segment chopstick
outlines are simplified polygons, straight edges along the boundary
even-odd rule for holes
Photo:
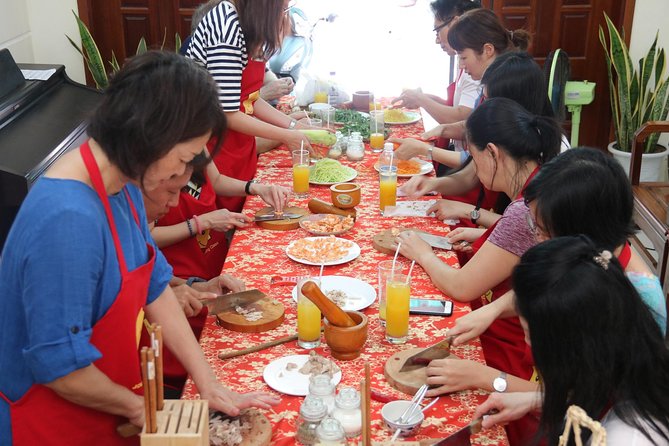
[[[146,432],[153,433],[157,432],[157,416],[156,412],[157,396],[156,380],[155,357],[153,349],[148,349],[147,356],[147,361],[148,389],[144,392],[149,394],[149,418],[147,424],[148,428]]]
[[[363,435],[363,445],[367,446],[371,446],[371,375],[369,362],[365,362],[365,380],[364,391],[365,395],[364,416],[365,422],[364,424],[366,428]]]
[[[157,410],[162,410],[164,405],[163,361],[163,355],[162,357],[163,347],[162,330],[160,325],[152,324],[151,342],[156,360],[156,385],[157,403],[156,401]]]
[[[263,350],[270,347],[297,340],[297,335],[298,334],[294,335],[283,337],[248,348],[242,350],[223,353],[218,353],[218,358],[223,360],[232,358]]]

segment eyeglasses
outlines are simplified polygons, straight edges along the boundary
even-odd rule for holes
[[[454,20],[455,16],[449,18],[440,25],[435,27],[432,31],[438,34],[441,30],[447,26],[449,26],[453,20]]]

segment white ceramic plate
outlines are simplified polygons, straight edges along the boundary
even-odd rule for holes
[[[316,185],[326,185],[328,186],[336,184],[350,181],[356,178],[358,174],[356,170],[350,167],[346,166],[341,166],[349,173],[342,181],[330,182],[318,182],[311,179],[311,172],[314,167],[313,165],[309,168],[311,169],[310,174],[310,178],[309,183]]]
[[[308,222],[312,222],[321,220],[327,217],[329,218],[336,217],[340,223],[347,218],[341,215],[329,214],[313,214],[300,218],[299,223],[300,227],[306,231],[312,234],[322,236],[335,235],[339,235],[344,233],[352,229],[355,224],[355,222],[349,227],[340,231],[326,232],[315,230],[308,227]]]
[[[415,174],[398,174],[398,177],[410,177],[422,175],[429,173],[433,170],[433,163],[420,159],[416,158],[414,160],[418,162],[420,166],[420,171]],[[379,167],[378,163],[374,163],[374,168],[378,173]]]
[[[404,111],[403,112],[409,119],[409,120],[401,122],[390,121],[386,119],[384,124],[397,125],[405,125],[414,123],[420,120],[421,116],[420,112]]]
[[[326,266],[343,264],[353,260],[359,256],[361,252],[360,246],[351,240],[347,240],[351,244],[349,248],[348,253],[342,257],[338,259],[327,261],[322,264]],[[321,266],[321,263],[317,263],[297,257],[291,255],[288,251],[297,241],[297,240],[290,242],[286,249],[286,253],[289,258],[297,262],[309,265]],[[329,237],[307,237],[304,239],[311,240],[326,239]],[[346,239],[338,239],[340,240],[344,240]]]
[[[266,366],[263,372],[263,377],[268,386],[277,391],[284,394],[296,396],[305,396],[308,394],[309,380],[309,375],[302,374],[298,370],[309,360],[309,355],[291,355],[274,360]],[[342,375],[341,370],[332,377],[332,381],[335,386],[341,381]],[[286,367],[288,363],[293,363],[297,365],[295,369],[288,371]]]
[[[366,282],[355,278],[343,276],[323,276],[321,279],[321,290],[325,293],[335,290],[341,290],[347,294],[347,300],[342,310],[349,311],[358,311],[368,307],[376,300],[376,292],[374,288]],[[297,291],[297,285],[292,290],[292,296],[296,303],[298,298]]]

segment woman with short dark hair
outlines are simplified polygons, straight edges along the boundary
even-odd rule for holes
[[[166,346],[176,353],[193,378],[202,397],[212,406],[232,415],[249,406],[268,408],[279,401],[273,396],[259,392],[242,395],[223,387],[215,378],[168,284],[173,272],[152,241],[144,214],[142,191],[152,191],[168,179],[182,175],[194,160],[208,160],[202,149],[212,135],[221,136],[225,128],[225,117],[216,99],[216,88],[207,71],[175,53],[149,52],[129,60],[112,79],[89,123],[90,140],[58,159],[35,184],[22,205],[6,241],[0,265],[0,397],[0,443],[4,445],[61,444],[138,444],[138,438],[123,439],[115,432],[118,425],[127,420],[140,427],[144,422],[144,408],[137,341],[142,310],[148,319],[162,326]]]

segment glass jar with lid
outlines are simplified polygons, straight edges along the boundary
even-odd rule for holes
[[[360,394],[355,388],[349,387],[342,387],[336,397],[335,402],[336,406],[332,416],[339,421],[343,428],[347,438],[355,438],[361,434],[362,422],[362,415],[360,405]]]
[[[316,431],[318,437],[319,445],[330,446],[342,446],[346,445],[346,437],[344,429],[338,420],[331,417],[327,417],[322,420]]]
[[[355,161],[362,160],[365,154],[365,149],[364,144],[362,138],[358,132],[353,132],[349,137],[346,155],[349,160]]]
[[[316,430],[323,419],[327,414],[327,408],[321,399],[317,397],[308,395],[301,405],[299,413],[300,415],[297,424],[297,431],[296,436],[299,443],[303,445],[314,445],[318,444],[318,436]]]
[[[331,378],[326,374],[312,376],[310,379],[309,390],[309,395],[320,398],[326,407],[328,415],[335,409],[335,386],[332,382]]]

